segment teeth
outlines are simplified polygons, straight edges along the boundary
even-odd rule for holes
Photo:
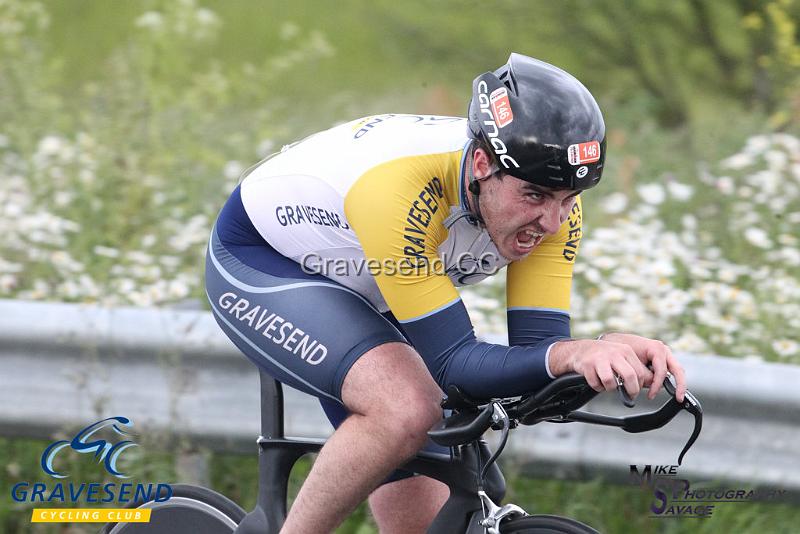
[[[534,247],[538,239],[545,234],[535,232],[528,230],[522,232],[530,238],[528,242],[524,243],[520,242],[517,238],[517,244],[522,248],[528,249]]]

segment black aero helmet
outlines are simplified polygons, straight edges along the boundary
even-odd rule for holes
[[[582,190],[595,186],[600,181],[605,157],[605,127],[602,114],[596,101],[583,84],[566,72],[548,63],[513,52],[505,65],[493,72],[484,73],[474,80],[472,99],[469,106],[469,128],[471,136],[484,142],[490,149],[501,170],[525,181],[552,188]]]

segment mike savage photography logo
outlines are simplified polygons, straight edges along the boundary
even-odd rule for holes
[[[630,482],[652,492],[653,498],[649,506],[650,517],[658,519],[671,518],[689,518],[710,519],[718,505],[730,503],[743,503],[755,501],[768,501],[781,498],[786,494],[786,490],[782,489],[729,486],[692,481],[678,477],[678,465],[647,465],[642,466],[630,465]]]
[[[21,481],[11,488],[11,498],[15,503],[52,504],[47,508],[33,508],[31,522],[149,522],[151,509],[114,508],[81,508],[83,504],[96,504],[124,506],[137,501],[147,501],[164,502],[171,498],[173,492],[170,484],[158,483],[139,483],[123,482],[129,475],[118,465],[123,453],[138,446],[130,430],[134,422],[124,416],[114,416],[93,423],[80,430],[69,440],[58,440],[48,445],[43,451],[40,458],[40,468],[54,481],[49,483]],[[63,468],[57,467],[60,459],[62,464],[66,455],[75,453],[89,455],[107,473],[119,481],[107,483],[66,481],[70,476]]]

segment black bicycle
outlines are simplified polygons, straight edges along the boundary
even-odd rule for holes
[[[633,434],[661,428],[684,409],[695,417],[694,431],[679,456],[678,464],[698,437],[702,426],[702,408],[697,398],[687,391],[683,403],[675,400],[675,383],[670,375],[664,381],[664,388],[670,397],[657,411],[623,417],[613,417],[578,410],[597,395],[581,375],[569,374],[558,378],[536,393],[516,398],[485,401],[471,399],[457,388],[451,387],[442,405],[450,414],[429,435],[434,442],[451,448],[451,454],[422,453],[405,465],[405,469],[442,481],[450,487],[450,496],[427,532],[434,534],[598,533],[595,529],[573,519],[551,515],[530,515],[515,504],[500,505],[505,493],[505,481],[496,461],[504,449],[510,430],[519,425],[533,425],[543,421],[558,423],[579,422],[618,427]],[[131,503],[131,507],[152,509],[150,523],[112,523],[104,526],[103,533],[111,534],[277,534],[286,518],[289,474],[296,461],[306,454],[319,452],[325,440],[291,439],[284,436],[282,384],[261,372],[261,434],[257,441],[259,448],[259,483],[257,504],[249,514],[228,498],[207,488],[179,484],[173,485],[173,497],[163,502],[148,501]],[[489,428],[502,433],[498,448],[492,453],[481,437]],[[623,403],[630,408],[633,404],[620,385],[618,392]]]

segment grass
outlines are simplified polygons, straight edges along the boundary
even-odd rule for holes
[[[735,532],[739,534],[791,534],[800,520],[800,508],[784,503],[747,502],[743,503],[718,503],[711,517],[707,519],[653,519],[648,507],[655,502],[652,491],[638,486],[613,484],[600,479],[582,482],[550,480],[522,476],[511,466],[506,466],[508,491],[505,501],[519,504],[529,512],[564,515],[590,524],[602,532],[615,533],[667,534]],[[257,460],[255,456],[209,454],[210,486],[236,502],[247,511],[255,505],[257,481]],[[8,492],[19,481],[53,483],[39,468],[39,456],[48,442],[40,440],[14,439],[0,439],[0,459],[6,467],[0,474],[0,486]],[[19,534],[31,532],[46,534],[76,534],[96,531],[91,525],[31,525],[29,521],[32,505],[12,503],[10,498],[0,499],[0,531],[9,534]],[[143,453],[125,464],[124,468],[135,476],[129,482],[170,482],[182,477],[176,473],[175,457],[183,452],[166,453],[153,451],[167,447],[143,443]],[[69,480],[80,482],[114,482],[102,478],[101,471],[87,455],[65,455],[59,466],[70,474]],[[366,508],[362,504],[336,532],[343,534],[370,534],[378,532]],[[310,459],[301,459],[292,472],[290,483],[290,496],[295,494],[312,464]],[[39,507],[57,507],[59,503],[42,503]]]

